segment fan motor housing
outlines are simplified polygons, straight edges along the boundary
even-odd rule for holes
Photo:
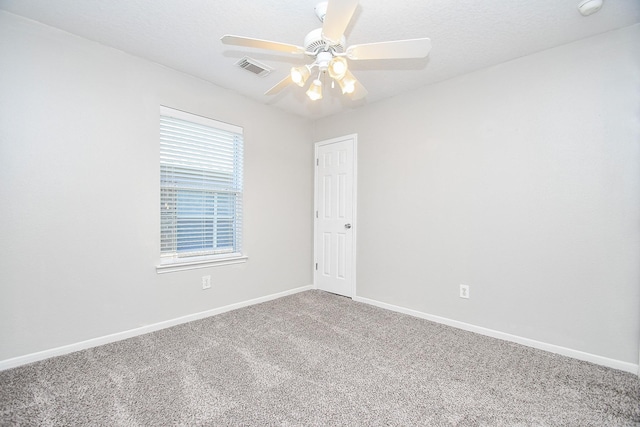
[[[305,36],[304,43],[305,50],[308,52],[313,52],[317,53],[323,51],[333,50],[335,52],[339,53],[343,53],[345,48],[345,38],[343,35],[338,43],[332,43],[326,40],[322,36],[322,28],[319,28],[312,31]]]

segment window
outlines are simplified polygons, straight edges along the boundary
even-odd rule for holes
[[[161,263],[158,267],[159,272],[201,267],[216,263],[242,262],[247,258],[242,256],[242,233],[243,139],[242,128],[161,106],[160,125],[160,204],[161,234],[160,245]]]

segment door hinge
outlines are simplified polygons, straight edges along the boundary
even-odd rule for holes
[[[316,159],[316,166],[319,166],[319,159]]]
[[[315,216],[317,219],[318,217],[318,212],[316,209]]]
[[[315,270],[318,270],[318,263],[315,263]]]

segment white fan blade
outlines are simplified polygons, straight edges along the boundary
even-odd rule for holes
[[[279,82],[265,93],[264,95],[272,95],[276,94],[286,87],[290,84],[292,83],[292,81],[290,75],[287,75],[284,79]]]
[[[349,23],[358,4],[358,0],[329,0],[328,2],[326,14],[323,21],[322,34],[325,39],[333,43],[339,43],[347,26]]]
[[[368,93],[367,89],[356,79],[350,71],[347,71],[346,76],[347,76],[351,78],[355,81],[355,88],[354,92],[350,94],[350,98],[353,100],[358,100],[364,98]]]
[[[418,38],[420,39],[401,40],[366,44],[354,45],[347,48],[346,53],[347,58],[354,60],[387,59],[397,59],[420,58],[426,57],[429,53],[431,49],[431,40],[428,38]]]
[[[224,35],[221,39],[222,43],[230,45],[242,46],[247,47],[264,49],[268,50],[284,52],[292,54],[302,54],[306,51],[302,47],[289,44],[240,36],[230,35]]]

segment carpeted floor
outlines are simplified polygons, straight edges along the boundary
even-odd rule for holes
[[[50,426],[147,426],[188,425],[297,426],[301,425],[494,426],[640,426],[640,381],[634,375],[475,334],[363,304],[320,291],[309,291],[108,345],[0,372],[0,425]]]

